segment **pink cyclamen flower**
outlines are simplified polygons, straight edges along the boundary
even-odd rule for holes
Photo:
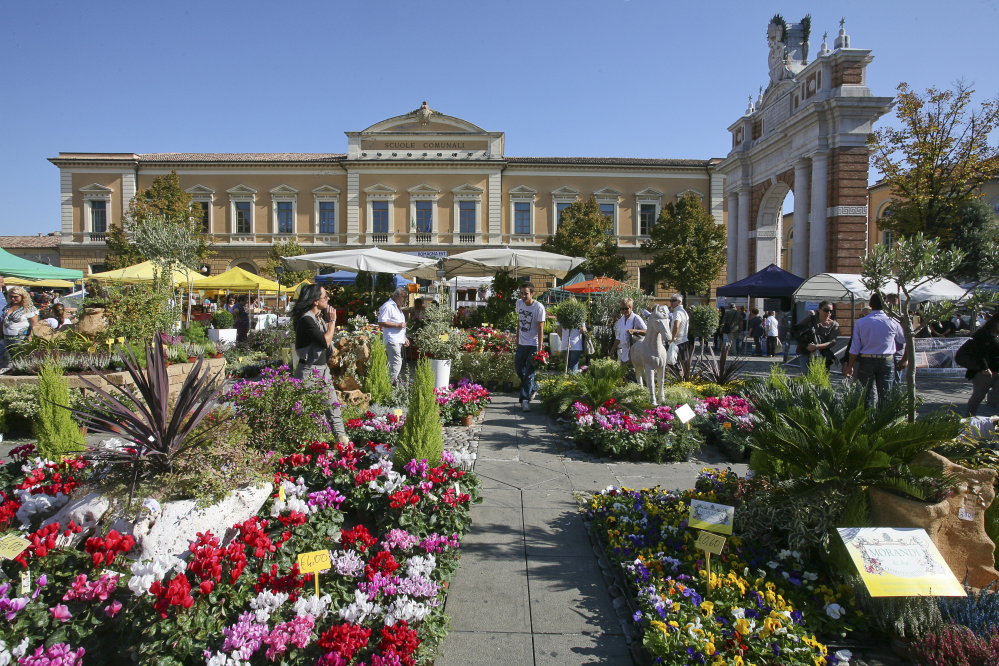
[[[122,605],[119,601],[115,600],[112,603],[105,607],[104,611],[108,618],[111,618],[121,610]]]
[[[74,650],[66,643],[59,643],[48,648],[38,647],[32,655],[26,655],[18,660],[18,666],[77,666],[82,663],[82,658],[86,651],[82,647]]]
[[[53,619],[57,619],[64,623],[69,620],[72,616],[68,609],[68,607],[62,604],[58,604],[54,607],[49,609],[50,614],[52,615]]]

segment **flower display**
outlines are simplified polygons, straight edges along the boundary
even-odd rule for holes
[[[507,353],[515,350],[515,335],[490,327],[474,327],[467,329],[468,338],[463,347],[464,352],[475,353],[487,352],[498,353]]]
[[[490,402],[489,392],[481,385],[472,383],[465,377],[456,385],[450,385],[446,388],[435,389],[439,409],[441,413],[442,421],[446,423],[453,420],[476,415]]]
[[[372,444],[385,444],[393,447],[398,439],[398,434],[404,424],[406,419],[405,415],[398,415],[389,413],[377,414],[369,410],[363,413],[362,418],[348,419],[345,424],[348,435],[352,441],[365,442]]]

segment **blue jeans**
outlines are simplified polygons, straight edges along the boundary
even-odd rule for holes
[[[579,360],[583,350],[570,350],[568,353],[568,371],[574,374],[579,372]]]
[[[892,358],[880,358],[862,357],[857,361],[856,372],[856,379],[865,384],[867,393],[865,402],[865,406],[869,409],[874,406],[875,391],[871,389],[873,384],[876,389],[878,403],[887,398],[893,388],[895,378],[894,363]]]
[[[520,389],[520,401],[526,400],[530,400],[531,394],[536,387],[534,380],[536,372],[532,358],[538,351],[538,346],[518,345],[516,349],[514,363],[515,371],[521,382]]]

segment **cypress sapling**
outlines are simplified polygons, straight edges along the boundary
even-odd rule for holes
[[[391,394],[391,383],[389,375],[387,355],[385,345],[381,336],[376,336],[371,345],[371,352],[364,381],[364,391],[370,394],[372,402],[378,404],[387,404]]]
[[[43,458],[58,461],[65,455],[82,451],[86,442],[69,410],[69,389],[60,366],[52,361],[47,361],[41,365],[39,373],[39,412],[34,427],[38,442],[38,449]]]
[[[399,470],[412,459],[421,460],[426,459],[431,466],[438,466],[443,449],[443,436],[440,417],[434,388],[435,384],[434,374],[429,359],[423,358],[418,363],[406,421],[400,433],[399,441],[394,451],[394,465]]]

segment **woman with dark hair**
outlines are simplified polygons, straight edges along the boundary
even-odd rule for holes
[[[348,441],[328,364],[331,354],[331,345],[335,329],[336,311],[329,303],[329,298],[324,288],[319,285],[311,284],[303,287],[291,313],[291,325],[295,335],[295,350],[298,357],[294,377],[309,385],[320,380],[327,385],[329,390],[328,403],[325,416],[338,441],[344,443]]]
[[[65,313],[65,307],[61,304],[57,303],[50,308],[50,316],[45,320],[53,330],[58,330],[64,326],[70,326],[72,323],[70,319],[66,318]]]
[[[839,334],[839,323],[831,317],[834,310],[832,302],[825,300],[820,302],[817,314],[811,314],[795,326],[797,345],[802,372],[806,374],[813,355],[824,357],[827,369],[831,367],[836,360],[831,348],[835,345]]]
[[[966,414],[969,418],[975,416],[978,408],[987,395],[989,396],[987,404],[994,408],[999,408],[999,313],[994,313],[984,326],[975,332],[967,344],[973,364],[967,367],[966,379],[972,380],[972,394],[967,405]]]

